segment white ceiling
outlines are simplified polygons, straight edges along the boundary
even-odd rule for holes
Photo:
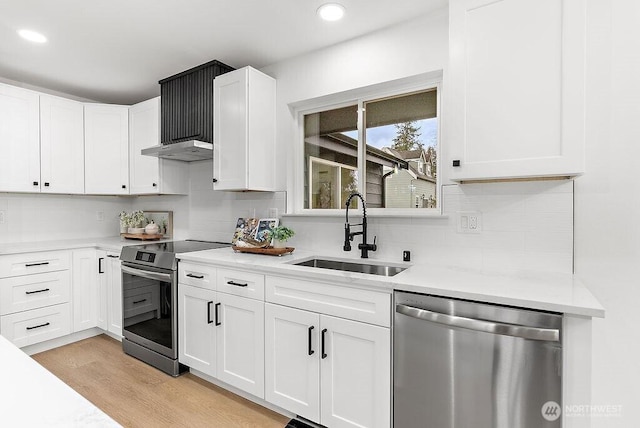
[[[259,68],[292,57],[366,34],[391,25],[395,25],[446,6],[448,0],[339,0],[347,9],[344,20],[332,23],[321,21],[315,11],[322,4],[332,0],[15,0],[0,0],[0,77],[102,102],[130,104],[159,95],[158,80],[216,58],[234,68],[249,65]],[[37,45],[21,39],[15,31],[26,28],[42,32],[49,40],[47,44]]]

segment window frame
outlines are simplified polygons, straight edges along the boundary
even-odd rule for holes
[[[375,101],[433,89],[437,91],[436,96],[438,156],[436,165],[438,173],[436,184],[438,203],[436,208],[367,208],[367,215],[378,217],[442,217],[442,185],[440,164],[442,157],[442,101],[442,70],[438,70],[392,81],[354,89],[289,104],[289,107],[293,114],[296,129],[294,146],[292,152],[292,179],[288,188],[289,197],[288,216],[344,216],[344,209],[326,209],[304,208],[304,170],[305,164],[304,143],[304,117],[309,114],[356,105],[358,109],[357,125],[358,129],[358,160],[357,164],[358,178],[358,188],[360,192],[365,192],[364,169],[366,162],[366,156],[361,156],[364,151],[364,136],[363,105],[367,102]]]

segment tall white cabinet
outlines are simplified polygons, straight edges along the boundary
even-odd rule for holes
[[[214,190],[243,190],[276,191],[274,170],[275,154],[275,118],[276,80],[251,67],[245,67],[217,76],[214,80]]]
[[[82,103],[67,99],[46,95],[40,95],[40,135],[41,171],[41,183],[40,188],[42,193],[59,193],[84,194],[84,112]]]
[[[115,336],[121,338],[123,334],[122,329],[123,316],[122,313],[123,302],[122,295],[122,279],[121,275],[119,253],[110,251],[97,250],[98,264],[98,270],[99,300],[100,304],[98,318],[98,327],[113,334]]]
[[[94,104],[84,103],[85,186],[85,193],[92,194],[124,195],[129,194],[129,107],[125,106],[101,104]]]
[[[100,303],[100,290],[97,278],[98,267],[96,250],[92,248],[72,250],[72,281],[73,297],[72,301],[73,309],[73,331],[76,332],[98,326],[99,311]]]
[[[0,190],[12,192],[40,192],[40,158],[39,97],[36,92],[30,91],[0,83],[0,136],[0,149],[3,153],[0,157]]]
[[[189,190],[188,171],[186,163],[141,155],[141,150],[160,144],[160,96],[134,105],[129,108],[129,156],[130,166],[129,178],[131,194],[186,194]]]
[[[447,153],[445,167],[451,179],[458,181],[466,180],[578,175],[584,171],[585,109],[585,50],[586,2],[579,0],[458,0],[450,2],[450,66],[446,84],[445,101],[444,139]]]

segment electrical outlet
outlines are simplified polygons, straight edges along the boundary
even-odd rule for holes
[[[6,214],[4,210],[0,210],[0,224],[4,224],[5,222]]]
[[[99,222],[104,221],[104,212],[102,211],[97,211],[96,214],[96,220],[99,221]]]
[[[468,211],[464,212],[457,212],[457,233],[480,233],[482,229],[481,227],[482,221],[482,213],[478,211]]]

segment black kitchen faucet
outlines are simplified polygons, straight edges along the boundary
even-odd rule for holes
[[[357,246],[361,251],[361,258],[368,258],[368,251],[377,251],[376,238],[375,236],[373,244],[367,244],[367,226],[366,203],[362,195],[357,192],[353,192],[348,198],[346,204],[345,239],[343,249],[345,251],[351,251],[351,246],[350,241],[352,241],[354,236],[358,235],[362,235],[362,243]],[[362,201],[363,211],[363,218],[362,223],[350,225],[348,215],[350,203],[353,197],[357,197]],[[362,230],[359,232],[351,232],[351,226],[362,226]]]

